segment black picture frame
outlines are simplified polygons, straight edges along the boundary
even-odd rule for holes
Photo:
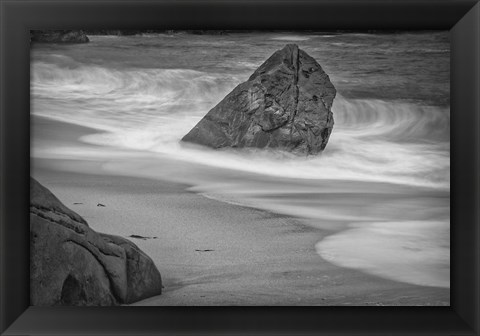
[[[480,4],[474,0],[337,0],[315,1],[311,0],[231,1],[224,0],[170,1],[101,0],[97,1],[53,0],[0,0],[1,45],[0,184],[1,193],[0,204],[1,269],[0,278],[0,332],[4,335],[121,335],[158,334],[186,335],[241,334],[308,335],[312,334],[445,335],[479,335],[480,298],[479,283],[479,228],[480,52]],[[451,31],[451,294],[451,307],[128,307],[88,308],[62,307],[42,308],[29,306],[29,216],[30,134],[29,119],[30,52],[29,29],[76,29],[250,29],[315,30],[340,29],[362,30],[447,29]]]

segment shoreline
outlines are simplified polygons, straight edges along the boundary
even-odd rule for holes
[[[100,159],[82,163],[85,171],[81,173],[64,170],[66,160],[32,158],[32,175],[46,185],[64,204],[84,217],[95,230],[125,236],[136,244],[155,261],[165,281],[165,294],[138,302],[134,305],[368,305],[449,305],[449,289],[411,285],[381,278],[358,271],[333,265],[322,258],[315,252],[315,244],[333,232],[308,225],[308,220],[214,200],[188,190],[189,185],[137,177],[116,176],[111,171],[98,174],[103,164]],[[92,134],[100,131],[70,124],[53,122],[56,126],[51,129],[63,129],[62,134],[48,132],[46,140],[67,142],[87,147],[94,146],[80,142],[78,133]],[[159,238],[143,240],[127,237],[132,234]],[[132,223],[145,223],[132,229]],[[105,208],[96,206],[97,202],[105,204]]]

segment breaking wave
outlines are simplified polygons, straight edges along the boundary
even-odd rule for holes
[[[321,156],[299,158],[290,154],[274,151],[241,150],[237,151],[214,151],[198,146],[183,144],[179,141],[205,114],[243,79],[225,75],[185,69],[110,69],[97,66],[83,66],[64,57],[58,59],[57,64],[38,62],[33,66],[32,91],[38,97],[36,114],[102,130],[107,132],[86,136],[82,140],[91,143],[167,154],[180,159],[213,166],[288,177],[316,179],[343,179],[370,180],[449,188],[449,109],[402,101],[387,101],[375,99],[348,99],[338,94],[333,106],[335,126],[327,148]]]

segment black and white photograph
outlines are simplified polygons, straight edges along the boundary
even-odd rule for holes
[[[450,33],[446,30],[261,31],[235,30],[30,30],[30,303],[37,306],[450,306]]]

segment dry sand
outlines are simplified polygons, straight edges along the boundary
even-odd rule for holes
[[[351,269],[338,267],[324,260],[316,253],[315,244],[324,237],[344,228],[339,226],[338,230],[324,230],[312,227],[306,219],[295,218],[209,199],[188,190],[188,186],[171,182],[105,174],[102,160],[75,161],[71,160],[32,158],[32,175],[53,192],[64,204],[84,217],[94,230],[127,237],[131,234],[158,238],[144,239],[130,238],[155,261],[162,275],[165,287],[163,295],[140,301],[136,305],[449,305],[449,289],[419,286],[388,280]],[[78,137],[93,131],[85,128],[36,117],[33,125],[34,153],[41,153],[41,144],[59,142],[87,146],[77,141]]]

